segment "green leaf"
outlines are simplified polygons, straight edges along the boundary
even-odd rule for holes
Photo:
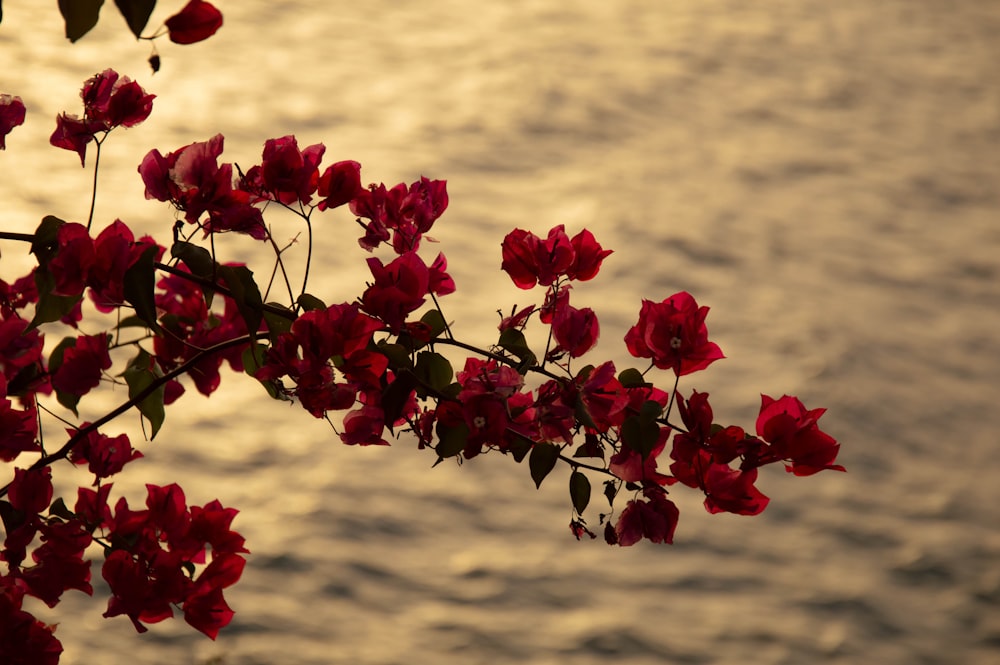
[[[662,407],[659,403],[648,399],[640,408],[640,413],[627,418],[621,427],[621,440],[632,450],[639,453],[643,459],[647,458],[657,444],[660,434],[660,427],[656,420],[662,412]]]
[[[129,388],[129,398],[133,399],[145,390],[152,384],[163,376],[162,371],[151,355],[141,348],[136,357],[129,362],[122,374]],[[151,427],[151,440],[155,437],[163,423],[165,418],[164,400],[165,386],[161,385],[138,403],[137,407],[141,414],[149,420]]]
[[[115,0],[115,3],[135,37],[139,38],[148,21],[150,16],[156,5],[156,0]]]
[[[289,332],[295,315],[292,310],[279,303],[267,303],[268,307],[281,309],[289,314],[291,318],[263,309],[262,314],[268,329],[270,338],[272,342],[276,342],[279,335],[283,333]]]
[[[440,460],[455,456],[462,452],[467,444],[469,431],[468,426],[463,423],[451,427],[442,425],[439,421],[436,426],[436,431],[439,441],[435,448]]]
[[[63,220],[51,215],[46,215],[36,229],[31,246],[30,253],[35,254],[41,267],[46,267],[49,261],[55,256],[58,246],[57,236],[59,228],[67,223]]]
[[[71,520],[77,516],[66,506],[63,497],[58,497],[53,501],[48,510],[49,514],[63,518],[67,520]]]
[[[30,331],[45,323],[56,321],[69,313],[82,298],[82,293],[75,296],[60,296],[51,294],[55,287],[55,278],[46,270],[40,268],[35,271],[34,279],[39,296],[39,299],[35,306],[35,315],[26,330]]]
[[[218,271],[219,275],[231,293],[238,309],[247,326],[248,332],[252,334],[258,331],[263,318],[262,309],[262,300],[259,289],[253,278],[253,273],[245,266],[219,266]]]
[[[441,391],[450,384],[453,376],[453,369],[449,361],[443,355],[429,351],[423,351],[418,353],[414,373],[419,381],[436,391]]]
[[[420,320],[425,324],[429,326],[431,330],[431,339],[435,338],[444,333],[447,329],[447,325],[440,311],[436,309],[431,309],[424,314]]]
[[[98,21],[100,10],[103,4],[103,0],[58,0],[59,9],[65,21],[66,36],[71,42],[75,42],[92,29]]]
[[[609,505],[613,505],[613,502],[617,495],[618,491],[618,483],[614,480],[604,481],[604,490],[603,492],[608,501]]]
[[[415,367],[409,353],[405,347],[399,344],[390,343],[385,340],[379,340],[377,344],[377,351],[385,355],[389,362],[389,368],[396,372],[403,370],[411,370]]]
[[[207,249],[185,241],[176,241],[171,248],[171,256],[178,259],[184,263],[193,275],[207,281],[214,283],[217,275],[218,266]],[[211,306],[214,290],[209,287],[202,287],[207,305]]]
[[[538,489],[545,478],[554,468],[558,458],[560,448],[552,443],[542,442],[534,445],[529,456],[529,466],[530,474]]]
[[[591,487],[588,477],[579,471],[574,470],[570,476],[569,487],[571,499],[575,510],[578,514],[582,515],[589,503],[591,492]]]
[[[326,309],[327,307],[325,303],[320,299],[308,293],[304,293],[298,297],[297,302],[305,311],[310,311],[320,309]]]
[[[534,445],[532,441],[521,434],[513,433],[509,444],[508,451],[517,463],[521,463],[524,459],[531,451]]]
[[[627,388],[644,387],[650,385],[645,379],[641,372],[634,368],[629,368],[624,370],[620,373],[618,378],[620,383]]]
[[[389,426],[400,418],[412,392],[417,386],[417,381],[413,373],[405,370],[396,374],[395,379],[382,391],[381,404],[384,414],[384,422]]]
[[[516,357],[521,361],[521,365],[517,370],[522,374],[526,373],[528,368],[537,364],[537,357],[527,345],[524,334],[519,330],[511,328],[503,331],[498,341],[498,345]]]
[[[262,367],[267,349],[265,345],[253,342],[242,352],[242,361],[245,373],[252,377]],[[272,399],[283,401],[287,399],[283,393],[279,390],[276,382],[269,380],[264,381],[258,380]]]
[[[137,260],[129,267],[124,276],[124,287],[123,291],[125,300],[135,308],[136,314],[152,331],[159,331],[159,326],[157,322],[157,310],[155,302],[156,260],[158,251],[158,247],[154,245],[146,248]]]

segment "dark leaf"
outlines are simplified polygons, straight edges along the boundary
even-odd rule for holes
[[[92,29],[98,22],[100,10],[103,4],[103,0],[58,0],[59,9],[64,19],[66,36],[71,42],[75,42]]]
[[[620,383],[627,388],[643,387],[650,385],[645,379],[640,371],[633,368],[623,370],[618,377]]]
[[[385,340],[380,340],[377,344],[377,348],[379,352],[386,356],[389,361],[389,368],[396,372],[403,370],[412,370],[414,366],[409,353],[401,344],[390,343]]]
[[[124,299],[135,308],[136,314],[149,328],[155,331],[160,330],[157,321],[157,312],[154,295],[156,275],[155,263],[158,249],[154,244],[145,249],[141,255],[126,272],[124,276]]]
[[[297,302],[305,311],[310,311],[320,309],[326,309],[327,307],[322,300],[308,293],[304,293],[298,297]]]
[[[501,333],[498,343],[498,345],[516,357],[521,361],[521,365],[518,369],[522,374],[526,373],[528,368],[537,364],[537,357],[527,345],[524,334],[519,330],[512,328],[508,328]]]
[[[61,517],[67,520],[70,520],[76,517],[76,516],[66,505],[62,497],[58,497],[53,501],[48,510],[48,514]]]
[[[449,361],[443,356],[435,352],[423,351],[417,355],[417,360],[414,369],[414,373],[419,381],[436,391],[442,390],[450,384],[453,376],[453,369]]]
[[[435,338],[444,333],[447,328],[446,323],[440,311],[436,309],[433,309],[426,312],[421,318],[421,322],[429,326],[431,330],[431,339]]]
[[[185,241],[176,241],[171,248],[171,256],[178,259],[184,263],[193,275],[207,281],[215,283],[218,267],[209,251],[204,248]],[[207,304],[211,306],[212,298],[214,291],[210,288],[202,287]]]
[[[133,399],[149,388],[156,380],[162,378],[163,373],[150,354],[141,348],[138,355],[130,361],[122,374],[129,388],[129,398]],[[165,419],[164,399],[165,385],[160,385],[138,403],[137,407],[141,414],[150,421],[151,428],[150,440],[154,439]]]
[[[59,228],[67,223],[63,220],[51,215],[46,215],[36,229],[31,246],[30,252],[35,255],[38,260],[41,267],[45,268],[50,260],[56,255],[58,245],[57,236]]]
[[[553,470],[557,461],[560,449],[559,447],[551,443],[543,442],[534,445],[529,456],[529,469],[532,478],[538,488],[547,475]]]
[[[55,287],[55,279],[48,271],[41,268],[35,271],[34,279],[39,296],[39,300],[35,307],[35,314],[27,329],[32,330],[45,323],[56,321],[69,313],[82,298],[82,294],[74,296],[63,296],[53,295],[52,291]]]
[[[401,417],[406,404],[417,385],[416,377],[410,372],[405,370],[395,375],[394,379],[382,393],[381,404],[384,414],[384,422],[391,425]]]
[[[469,429],[463,422],[455,426],[445,426],[438,422],[436,426],[436,431],[439,441],[435,448],[440,459],[456,456],[464,450],[468,440]]]
[[[613,480],[604,481],[604,494],[608,501],[609,505],[613,505],[613,502],[618,492],[618,483]]]
[[[253,342],[242,352],[242,361],[245,373],[253,377],[263,364],[267,347],[264,345]],[[268,380],[264,381],[259,381],[271,398],[279,400],[284,400],[288,399],[284,395],[278,388],[278,384],[275,381]]]
[[[156,0],[115,0],[115,3],[135,37],[139,38],[148,21],[150,16],[156,5]]]
[[[252,334],[257,332],[263,319],[262,308],[262,301],[259,289],[253,278],[253,273],[246,266],[219,266],[219,275],[231,293],[239,311],[247,326],[248,332]]]
[[[270,302],[267,307],[273,308],[277,308],[287,312],[291,316],[283,316],[275,312],[266,310],[262,311],[263,318],[267,326],[269,332],[269,336],[272,342],[276,341],[279,335],[290,331],[291,325],[294,319],[294,312],[290,309],[279,303]]]
[[[514,434],[509,444],[508,451],[513,457],[517,463],[521,463],[531,450],[533,446],[533,442],[529,439],[519,434]]]
[[[579,471],[574,470],[570,477],[569,485],[571,500],[577,513],[582,515],[589,503],[591,492],[591,487],[588,477]]]

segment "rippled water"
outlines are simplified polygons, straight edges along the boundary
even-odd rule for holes
[[[452,205],[434,230],[460,288],[441,304],[471,338],[489,341],[497,307],[529,301],[499,273],[499,240],[511,228],[589,227],[614,253],[598,280],[577,287],[573,298],[596,307],[603,326],[600,352],[626,366],[621,337],[637,316],[639,298],[659,299],[685,288],[710,307],[709,329],[729,357],[681,386],[712,392],[718,419],[751,426],[761,392],[797,394],[810,406],[826,406],[825,427],[840,440],[847,473],[797,479],[773,469],[759,483],[773,502],[760,517],[710,516],[682,490],[677,545],[616,550],[570,538],[564,476],[554,475],[536,493],[525,469],[496,456],[435,468],[405,440],[390,449],[347,449],[302,411],[269,402],[251,381],[225,377],[222,392],[208,401],[191,394],[175,406],[162,433],[116,488],[181,478],[192,504],[217,498],[242,510],[237,524],[254,550],[242,582],[230,593],[237,619],[215,644],[169,621],[138,637],[126,620],[102,620],[102,604],[71,593],[52,617],[67,650],[62,662],[201,663],[218,656],[227,664],[400,663],[989,663],[1000,653],[1000,496],[996,450],[1000,365],[1000,75],[1000,5],[936,1],[608,2],[405,3],[219,1],[227,25],[201,46],[163,48],[164,69],[153,77],[110,8],[99,31],[72,48],[62,42],[54,9],[6,5],[0,33],[0,90],[23,96],[30,115],[0,156],[4,227],[30,231],[45,213],[76,220],[85,215],[89,177],[70,152],[43,149],[55,113],[74,106],[81,81],[111,65],[158,95],[151,120],[106,144],[99,214],[166,237],[172,213],[145,200],[134,167],[151,146],[166,151],[223,132],[228,160],[252,164],[266,138],[294,133],[302,144],[325,142],[328,160],[358,159],[366,181],[411,181],[421,174],[448,179]],[[323,280],[315,291],[329,302],[353,297],[367,273],[347,217],[329,214],[321,242]],[[250,244],[226,242],[234,258],[261,259]],[[1,270],[10,278],[21,259],[5,245]]]

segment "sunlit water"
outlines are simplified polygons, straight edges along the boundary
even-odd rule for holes
[[[847,472],[800,479],[769,468],[759,485],[774,501],[762,517],[709,516],[695,495],[675,491],[682,512],[676,545],[615,549],[571,539],[565,472],[556,473],[536,492],[525,469],[498,455],[436,468],[405,439],[389,449],[346,449],[327,426],[295,407],[270,403],[253,381],[225,376],[222,390],[208,401],[191,393],[171,409],[163,432],[115,485],[140,504],[142,483],[181,481],[192,504],[217,498],[242,510],[236,524],[253,552],[241,583],[227,594],[238,615],[215,644],[175,620],[138,637],[126,619],[102,620],[103,602],[71,592],[52,614],[67,652],[61,662],[199,663],[221,656],[226,664],[555,663],[990,663],[1000,655],[1000,509],[996,433],[1000,428],[1000,268],[1000,6],[993,2],[887,1],[657,2],[279,2],[219,0],[227,22],[216,37],[195,47],[162,47],[163,71],[152,77],[109,2],[100,29],[72,48],[62,40],[54,7],[7,2],[0,32],[0,91],[22,95],[30,114],[0,155],[3,228],[30,232],[44,214],[85,218],[90,177],[72,153],[43,147],[58,111],[76,109],[80,83],[110,65],[159,95],[149,122],[113,136],[104,147],[98,225],[120,218],[167,242],[173,212],[144,198],[135,167],[150,147],[167,151],[220,132],[226,136],[225,160],[253,164],[265,139],[295,133],[301,145],[325,142],[327,161],[357,159],[366,181],[412,181],[420,175],[447,179],[452,205],[434,230],[460,288],[441,303],[462,334],[485,345],[495,333],[496,308],[531,302],[499,272],[499,241],[512,228],[588,227],[614,252],[598,279],[575,288],[573,301],[596,307],[603,327],[599,355],[630,363],[620,340],[644,297],[658,300],[685,288],[710,307],[709,330],[729,357],[681,386],[711,392],[718,420],[752,427],[760,394],[797,394],[811,407],[826,406],[825,428],[840,440]],[[332,212],[319,218],[315,293],[330,302],[354,298],[367,273],[349,216]],[[219,251],[267,270],[266,255],[249,243],[226,239]],[[27,262],[9,242],[3,248],[2,277],[14,278]],[[289,239],[303,229],[291,218],[277,217]]]

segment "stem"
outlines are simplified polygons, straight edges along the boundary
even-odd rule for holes
[[[169,265],[157,262],[154,265],[157,269],[182,278],[192,282],[204,288],[213,290],[227,297],[233,298],[232,292],[227,288],[207,279],[202,278]],[[296,318],[294,314],[284,309],[268,304],[261,304],[261,310],[292,320]]]
[[[306,223],[307,229],[307,252],[303,280],[302,290],[300,295],[304,295],[306,292],[313,250],[313,230],[311,224],[310,215],[306,214],[301,214]]]
[[[221,342],[196,355],[178,367],[157,379],[136,395],[114,409],[107,414],[77,431],[58,451],[41,457],[29,467],[29,470],[36,470],[59,460],[67,458],[69,453],[77,443],[92,432],[136,406],[172,379],[189,372],[197,363],[210,356],[235,346],[246,344],[254,340],[268,337],[266,333],[256,333]],[[5,496],[10,488],[9,483],[0,489],[0,497]]]
[[[94,166],[94,171],[92,187],[92,197],[88,219],[86,228],[89,233],[93,220],[96,204],[96,198],[98,179],[99,166],[102,143],[104,139],[96,139],[95,136],[96,152]],[[107,134],[105,134],[106,139]]]
[[[453,340],[454,336],[451,330],[446,318],[440,305],[434,293],[429,293],[436,308],[441,315],[443,321],[445,325],[445,331],[447,334],[448,338]]]

